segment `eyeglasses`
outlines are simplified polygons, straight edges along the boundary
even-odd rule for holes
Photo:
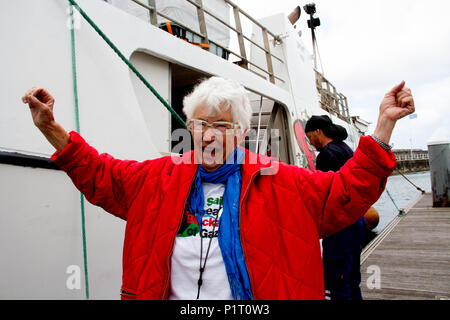
[[[198,119],[189,119],[187,122],[187,126],[188,130],[195,132],[204,132],[210,127],[223,133],[224,133],[228,130],[233,130],[240,126],[238,124],[222,121],[218,121],[210,123],[206,121]]]

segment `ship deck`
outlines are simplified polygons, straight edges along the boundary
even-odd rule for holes
[[[364,300],[423,300],[450,299],[450,208],[432,208],[432,194],[424,194],[412,205],[407,210],[405,215],[396,217],[365,249],[361,256],[361,288]],[[379,276],[378,287],[376,281],[377,271]]]

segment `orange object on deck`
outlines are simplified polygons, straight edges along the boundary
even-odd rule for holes
[[[374,207],[370,207],[370,209],[365,213],[364,218],[365,218],[367,223],[366,228],[366,229],[371,230],[375,229],[377,226],[379,222],[379,215],[377,211]]]

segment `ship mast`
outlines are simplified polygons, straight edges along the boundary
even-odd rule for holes
[[[316,13],[316,7],[315,3],[306,4],[303,8],[305,11],[310,17],[310,19],[306,22],[308,22],[308,26],[311,30],[312,38],[313,53],[314,61],[314,67],[316,71],[317,69],[317,42],[315,32],[315,28],[319,26],[320,26],[320,19],[318,18],[314,18],[314,14]]]

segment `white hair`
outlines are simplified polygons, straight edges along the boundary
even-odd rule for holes
[[[244,131],[250,128],[250,120],[252,115],[252,111],[247,93],[243,86],[236,82],[218,77],[212,77],[199,83],[190,94],[185,97],[183,101],[183,111],[188,119],[192,118],[197,107],[201,106],[203,104],[209,107],[210,115],[215,116],[221,113],[220,106],[226,110],[231,107],[231,111],[233,122],[238,123],[242,131]]]

